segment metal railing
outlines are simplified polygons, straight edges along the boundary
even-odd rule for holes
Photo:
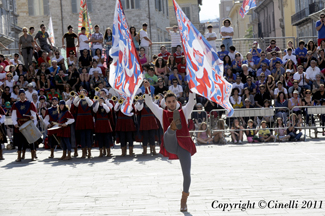
[[[190,130],[189,132],[203,132],[207,131],[207,129],[208,129],[210,124],[209,125],[209,120],[207,112],[202,110],[193,110],[191,114],[191,120],[192,120],[195,127],[194,130]],[[192,118],[192,114],[194,113],[205,113],[206,118],[205,121],[201,121],[204,122],[207,124],[207,127],[205,130],[199,130],[199,128],[201,124],[200,122],[197,126],[195,123],[195,118]]]

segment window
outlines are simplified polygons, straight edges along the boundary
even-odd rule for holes
[[[162,0],[155,0],[155,9],[159,11],[162,11]]]
[[[182,9],[186,15],[189,20],[191,20],[191,17],[190,14],[191,16],[190,11],[190,7],[183,7]]]
[[[165,6],[164,1],[166,0],[162,0],[161,5],[162,3],[162,9],[164,15],[165,13]]]
[[[140,9],[140,0],[121,0],[121,2],[124,10],[125,9]]]
[[[231,7],[230,6],[226,6],[226,11],[230,11],[231,9]]]
[[[168,0],[166,0],[166,12],[167,18],[169,15],[169,9],[168,4]]]
[[[71,0],[72,13],[79,13],[80,11],[80,1],[82,0]],[[92,0],[86,0],[87,4],[88,13],[89,11],[90,13],[93,11],[92,4]]]
[[[28,4],[29,16],[34,16],[49,15],[49,0],[28,0]]]

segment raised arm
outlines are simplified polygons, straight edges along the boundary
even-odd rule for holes
[[[163,109],[153,102],[150,91],[150,83],[146,80],[145,79],[143,86],[144,86],[146,90],[145,91],[145,102],[146,104],[150,109],[159,121],[160,121],[161,125],[163,125],[162,117],[163,115]]]
[[[182,108],[186,118],[188,119],[190,116],[193,110],[194,106],[196,103],[196,94],[191,92],[190,92],[189,96],[189,100],[187,104],[184,106]]]

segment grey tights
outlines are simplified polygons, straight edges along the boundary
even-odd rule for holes
[[[175,154],[177,155],[180,161],[183,175],[183,192],[188,193],[191,181],[191,177],[190,173],[191,169],[191,153],[184,149],[178,144],[176,136],[176,131],[170,130],[170,126],[164,134],[164,146],[166,150],[170,153]]]

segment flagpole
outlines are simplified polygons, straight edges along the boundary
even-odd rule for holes
[[[64,35],[64,30],[63,17],[62,1],[63,0],[60,0],[60,4],[61,16],[61,21],[62,31],[62,35]],[[64,45],[63,43],[62,46]]]

